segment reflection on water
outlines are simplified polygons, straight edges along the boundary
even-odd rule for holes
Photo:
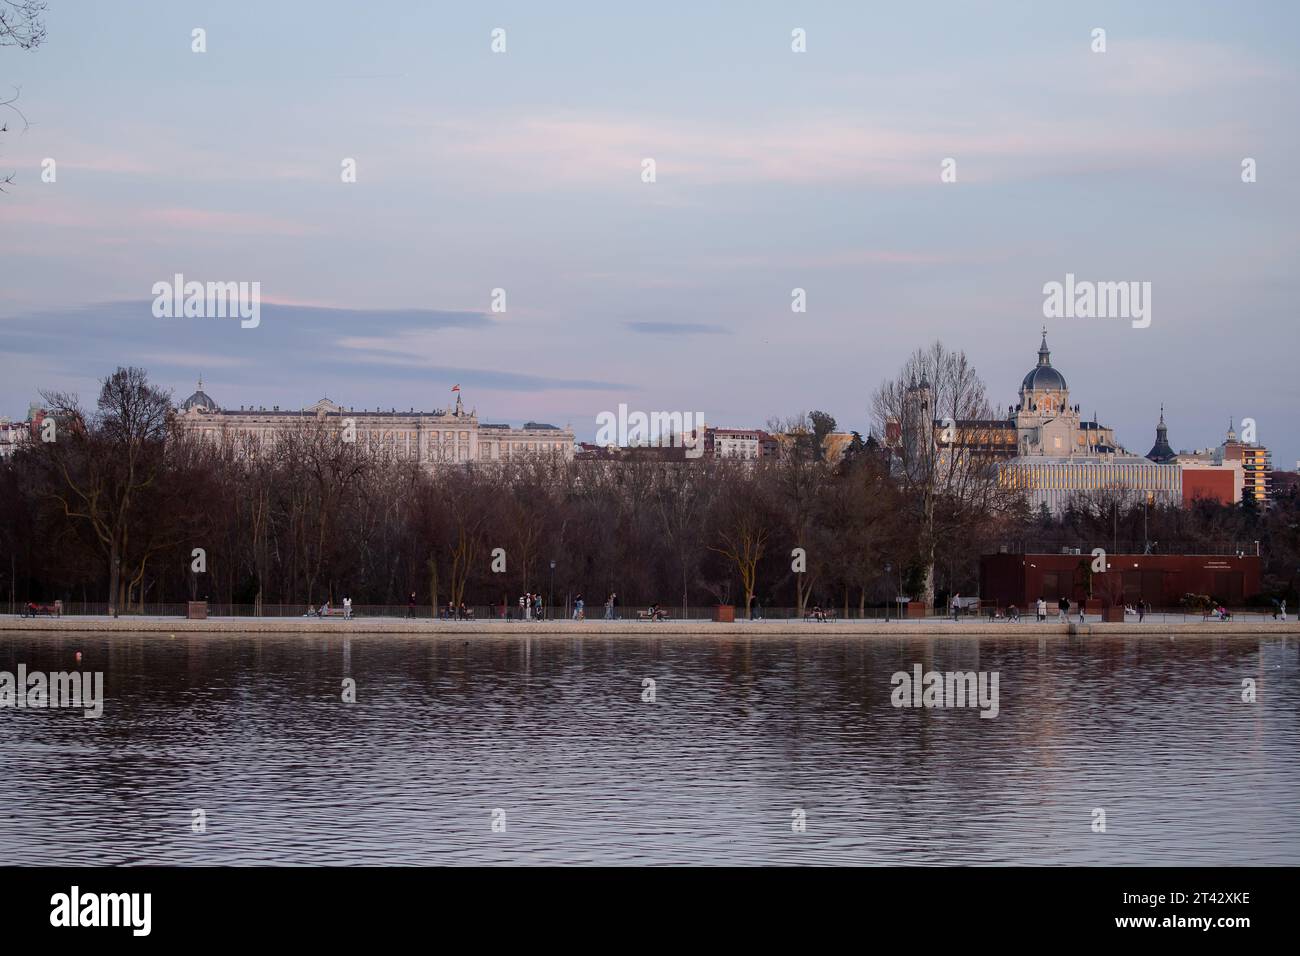
[[[38,864],[865,863],[1300,864],[1300,670],[1296,638],[1015,638],[691,637],[479,637],[7,634],[0,638],[0,670],[67,670],[80,649],[85,669],[105,671],[105,716],[89,721],[75,711],[0,710],[0,851],[5,862]],[[998,718],[980,719],[978,710],[894,709],[890,675],[918,663],[929,669],[998,671],[1001,680]],[[356,679],[357,703],[341,702],[343,678]],[[1244,678],[1258,682],[1257,703],[1241,702]],[[192,810],[206,810],[207,833],[191,832]],[[1106,833],[1092,832],[1094,807],[1106,812]],[[791,830],[795,809],[806,811],[806,833]],[[492,832],[493,810],[505,810],[505,832]],[[642,702],[646,677],[655,679],[655,703]]]

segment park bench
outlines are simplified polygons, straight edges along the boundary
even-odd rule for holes
[[[804,621],[825,622],[833,622],[835,619],[835,613],[833,608],[824,608],[819,611],[812,609],[805,609]]]
[[[42,614],[52,617],[58,616],[59,608],[53,604],[39,604],[32,602],[28,602],[21,610],[20,617],[30,617],[34,618]]]
[[[336,608],[332,607],[322,612],[320,609],[313,609],[302,616],[307,617],[314,616],[324,618],[332,618],[336,617],[341,618],[345,617],[345,610],[342,608]]]
[[[638,619],[645,621],[665,621],[669,619],[668,613],[664,609],[659,609],[652,612],[648,610],[638,610]]]

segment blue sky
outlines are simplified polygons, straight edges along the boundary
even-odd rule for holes
[[[1297,13],[1293,3],[935,4],[779,3],[539,4],[50,2],[47,44],[33,53],[0,47],[0,85],[19,88],[28,129],[12,113],[0,142],[0,171],[16,175],[0,204],[0,413],[20,415],[42,387],[94,393],[95,380],[119,364],[140,364],[183,399],[198,376],[223,405],[303,406],[324,395],[354,407],[441,407],[454,383],[486,420],[567,422],[589,439],[602,409],[702,411],[711,423],[742,426],[816,407],[831,411],[845,428],[867,429],[870,392],[918,346],[938,338],[972,356],[996,405],[1008,405],[1037,351],[1044,283],[1065,277],[1152,282],[1152,326],[1137,330],[1120,318],[1049,322],[1054,357],[1078,402],[1145,454],[1163,401],[1175,448],[1217,444],[1231,418],[1252,417],[1280,468],[1300,458],[1294,417],[1297,278]],[[154,319],[150,287],[180,271],[190,280],[260,281],[265,306],[256,330],[227,319]],[[793,287],[807,289],[807,314],[789,311]],[[1258,183],[1241,183],[1242,158],[1258,161]],[[206,29],[208,53],[190,52],[192,28]],[[957,183],[940,183],[940,162],[956,159]],[[807,53],[790,52],[793,28],[807,30]],[[343,158],[356,159],[358,182],[340,182]],[[1092,28],[1107,30],[1107,52],[1090,51]],[[507,53],[490,52],[494,27],[506,29]],[[507,290],[507,312],[488,311],[496,287]],[[43,158],[57,160],[57,182],[40,181]],[[656,160],[657,182],[640,181],[645,157]]]

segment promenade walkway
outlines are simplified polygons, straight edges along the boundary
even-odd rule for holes
[[[0,617],[0,631],[199,633],[259,634],[263,633],[440,635],[445,634],[488,636],[531,635],[564,637],[620,635],[650,636],[687,635],[855,635],[884,637],[926,634],[941,636],[1133,636],[1158,635],[1229,636],[1300,635],[1300,621],[1249,620],[1203,621],[1192,619],[1101,624],[1093,619],[1084,624],[1023,620],[1018,623],[980,619],[953,620],[939,617],[905,620],[853,620],[819,623],[797,620],[740,621],[725,624],[706,621],[673,621],[653,623],[638,620],[536,621],[461,621],[433,619],[365,618],[210,617],[204,620],[133,615],[116,618],[88,615],[28,619],[8,614]]]

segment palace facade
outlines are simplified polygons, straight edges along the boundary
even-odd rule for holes
[[[428,465],[509,461],[537,455],[553,455],[571,461],[575,447],[572,429],[528,421],[522,427],[480,422],[475,411],[466,411],[458,391],[454,408],[429,411],[344,408],[325,397],[301,410],[247,406],[225,410],[203,390],[201,379],[197,390],[179,406],[176,417],[177,427],[208,440],[233,444],[274,445],[280,434],[312,420],[330,424],[342,434],[349,434],[372,455],[399,460],[412,460]]]

